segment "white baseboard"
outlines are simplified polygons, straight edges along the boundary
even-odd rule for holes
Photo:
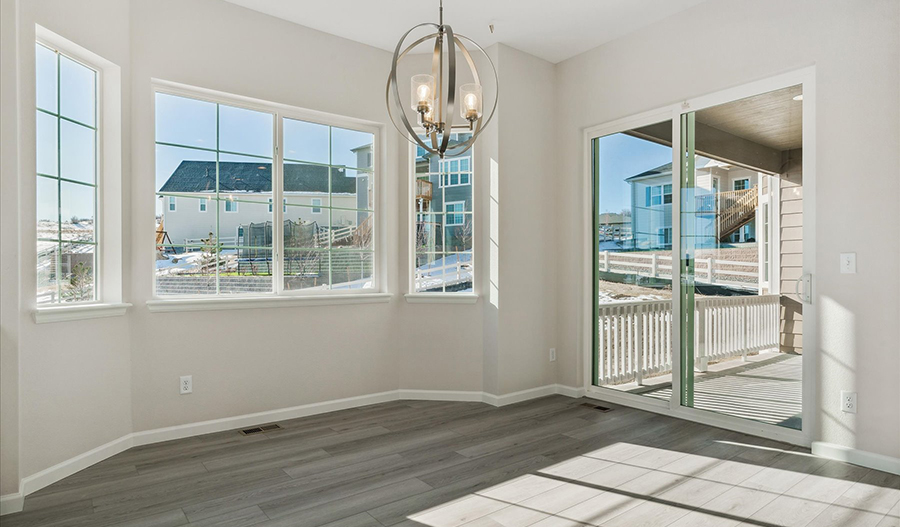
[[[482,402],[485,398],[483,392],[477,391],[464,391],[434,390],[400,389],[398,392],[398,399],[403,400],[418,400],[441,401],[478,402]]]
[[[503,395],[496,395],[478,391],[459,391],[402,389],[297,406],[293,407],[131,433],[22,479],[20,483],[20,493],[0,496],[0,515],[21,511],[24,504],[24,497],[64,478],[132,447],[247,427],[283,420],[292,419],[397,400],[422,400],[483,402],[496,406],[502,406],[554,394],[560,394],[572,397],[581,397],[582,389],[553,384]]]
[[[22,511],[24,504],[24,495],[20,492],[13,494],[9,494],[0,496],[0,516]]]
[[[138,432],[134,432],[134,446],[138,446],[177,439],[247,427],[283,420],[292,419],[396,400],[400,399],[398,390],[321,402],[274,410],[168,427]]]
[[[889,473],[900,475],[900,458],[896,458],[880,454],[855,449],[831,443],[813,441],[812,446],[812,453],[819,456],[849,463]]]
[[[22,479],[20,486],[21,493],[26,496],[51,484],[110,457],[124,451],[133,446],[132,433],[119,438],[62,462]]]

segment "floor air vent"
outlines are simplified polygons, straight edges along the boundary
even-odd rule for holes
[[[240,433],[243,435],[250,435],[254,434],[261,433],[273,430],[282,429],[278,424],[269,424],[256,427],[241,430]]]
[[[612,408],[596,405],[589,403],[584,403],[581,405],[589,408],[598,410],[605,413],[605,412],[609,412],[613,410]]]

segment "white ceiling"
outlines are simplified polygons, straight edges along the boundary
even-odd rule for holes
[[[500,42],[554,63],[564,60],[658,21],[706,0],[444,0],[444,21],[456,32],[471,38],[484,47]],[[438,22],[438,0],[225,0],[235,4],[302,25],[393,52],[399,38],[407,30],[420,22]],[[494,23],[495,31],[491,35],[488,25]]]

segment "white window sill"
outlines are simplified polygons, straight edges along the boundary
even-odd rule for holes
[[[148,309],[152,312],[172,312],[249,309],[306,306],[388,303],[393,295],[389,293],[364,293],[362,294],[287,296],[251,297],[221,298],[178,298],[150,300],[146,302]]]
[[[479,298],[478,295],[469,293],[412,293],[404,295],[407,303],[432,303],[455,304],[475,304]]]
[[[35,322],[39,324],[81,320],[86,319],[122,316],[132,304],[126,303],[101,304],[71,305],[63,305],[48,307],[39,307],[34,311],[33,316]]]

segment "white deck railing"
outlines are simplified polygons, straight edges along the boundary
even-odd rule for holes
[[[734,286],[749,289],[757,289],[760,274],[758,262],[750,262],[727,260],[722,260],[711,258],[697,258],[695,262],[695,281],[708,284],[716,284]],[[606,272],[628,274],[635,274],[655,278],[672,278],[672,256],[653,253],[601,251],[599,255],[599,271]]]
[[[643,378],[668,373],[672,366],[672,307],[671,300],[614,303],[600,305],[598,316],[598,384],[620,384],[634,381],[641,385]],[[753,296],[711,297],[698,298],[695,302],[695,368],[705,372],[709,362],[738,356],[775,347],[779,345],[779,294]]]

